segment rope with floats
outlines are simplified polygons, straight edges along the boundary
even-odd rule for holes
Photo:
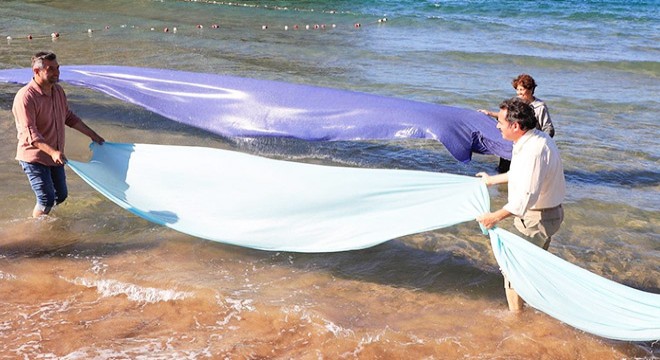
[[[276,27],[272,27],[267,24],[261,24],[261,31],[272,30],[294,31],[303,30],[329,30],[336,29],[340,26],[334,23],[327,25],[324,23],[316,23],[312,24],[305,24],[281,25]],[[51,38],[54,42],[65,34],[58,32],[53,32],[49,35],[35,35],[29,34],[17,37],[11,35],[5,36],[8,44],[16,40],[30,40],[46,39]],[[95,33],[102,31],[110,31],[114,27],[107,25],[101,29],[96,29],[90,28],[85,31],[77,32],[72,34],[82,34],[87,33],[90,37]],[[171,33],[175,34],[180,32],[180,27],[166,27],[162,28],[162,33]],[[388,21],[387,17],[383,17],[371,22],[367,23],[368,25],[377,24],[382,24]],[[208,27],[215,30],[220,30],[221,26],[217,23],[213,23]],[[359,29],[363,28],[362,23],[357,22],[352,25],[352,29]],[[202,24],[198,24],[193,27],[198,31],[206,27]],[[147,29],[153,32],[157,30],[154,26]],[[132,25],[131,28],[136,29],[144,29],[141,27]],[[118,28],[128,28],[128,25],[124,24]],[[184,28],[189,30],[189,27]]]

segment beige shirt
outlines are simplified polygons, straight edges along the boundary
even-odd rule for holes
[[[65,126],[75,126],[81,119],[68,109],[67,99],[64,91],[61,86],[55,84],[50,95],[45,94],[34,80],[19,90],[15,97],[12,110],[15,118],[18,142],[16,159],[32,163],[38,163],[48,166],[57,166],[48,154],[33,145],[36,140],[47,143],[55,149],[63,151],[65,144]]]
[[[503,208],[520,218],[529,209],[544,209],[558,206],[563,202],[565,195],[565,182],[563,168],[558,148],[549,135],[536,129],[526,132],[513,146],[511,165],[508,174],[508,202]]]

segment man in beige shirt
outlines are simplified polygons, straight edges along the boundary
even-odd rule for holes
[[[501,103],[498,115],[498,128],[502,133],[503,138],[514,142],[511,165],[509,172],[492,176],[485,173],[477,173],[487,185],[508,183],[508,202],[499,210],[481,215],[476,219],[485,227],[490,229],[503,219],[514,216],[514,225],[528,240],[547,250],[550,244],[552,235],[558,231],[563,219],[563,209],[561,205],[565,195],[565,182],[561,158],[556,145],[549,135],[535,128],[537,121],[532,107],[520,99],[514,98]],[[505,273],[505,285],[509,307],[513,311],[521,311],[523,303],[506,278]]]
[[[105,140],[91,129],[69,109],[65,93],[61,86],[57,84],[59,80],[59,66],[55,54],[50,52],[39,52],[32,57],[33,78],[31,82],[19,90],[15,97],[12,110],[15,118],[18,142],[16,156],[28,178],[37,200],[32,216],[37,217],[48,214],[53,206],[63,202],[68,195],[64,167],[66,160],[64,153],[65,139],[65,124],[88,136],[95,142],[102,144]]]

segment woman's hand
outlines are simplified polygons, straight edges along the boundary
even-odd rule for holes
[[[491,117],[496,118],[497,118],[497,114],[487,110],[483,109],[478,109],[477,111]]]

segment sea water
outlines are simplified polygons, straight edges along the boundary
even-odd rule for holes
[[[530,73],[539,84],[535,95],[548,103],[567,177],[566,219],[550,250],[553,254],[609,279],[650,292],[660,293],[660,148],[658,138],[660,126],[660,7],[657,1],[372,1],[68,1],[3,1],[0,5],[0,68],[28,67],[31,54],[45,49],[56,52],[61,65],[106,64],[164,68],[266,79],[351,90],[473,109],[496,109],[499,102],[515,94],[510,81],[519,73]],[[659,344],[613,341],[586,334],[528,307],[520,316],[508,313],[498,268],[487,241],[474,222],[397,239],[371,249],[329,254],[266,252],[224,245],[188,236],[148,223],[113,205],[69,171],[70,198],[47,219],[29,219],[35,199],[15,158],[15,129],[11,107],[18,85],[0,85],[0,359],[179,359],[183,358],[262,359],[610,359],[659,357]],[[431,141],[310,142],[272,138],[229,139],[188,128],[146,111],[93,91],[64,84],[73,110],[109,141],[210,146],[294,161],[343,166],[414,169],[472,175],[480,171],[494,172],[496,157],[476,155],[469,164],[457,163],[441,144]],[[88,138],[68,130],[66,155],[79,161],[89,158]],[[506,187],[490,188],[494,209],[505,202]]]

